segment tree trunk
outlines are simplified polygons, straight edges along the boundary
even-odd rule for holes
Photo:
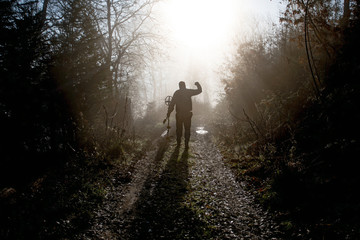
[[[49,0],[44,0],[43,7],[41,15],[41,26],[43,27],[45,23],[47,11],[47,7],[48,7]]]
[[[350,0],[344,0],[344,4],[343,9],[344,7],[343,15],[341,23],[341,28],[343,29],[347,27],[349,22],[350,14]]]
[[[112,45],[112,34],[111,15],[111,0],[107,0],[106,2],[107,6],[107,16],[108,34],[108,48],[107,59],[108,77],[108,85],[111,95],[113,95],[113,85],[111,64],[112,56],[112,50],[113,52]]]

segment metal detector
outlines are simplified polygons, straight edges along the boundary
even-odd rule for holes
[[[169,117],[166,117],[163,121],[163,123],[164,125],[167,119],[168,124],[167,125],[167,138],[169,138],[170,127],[171,129],[170,124]],[[171,96],[167,96],[165,99],[165,105],[169,106],[171,102],[172,98]]]

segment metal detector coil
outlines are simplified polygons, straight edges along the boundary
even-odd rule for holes
[[[172,97],[171,96],[167,96],[165,99],[165,105],[169,106],[172,100]]]

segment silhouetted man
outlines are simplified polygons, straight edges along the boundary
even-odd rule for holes
[[[192,112],[192,102],[191,97],[200,94],[202,91],[202,87],[197,81],[195,84],[197,87],[197,89],[187,89],[184,81],[179,81],[179,90],[175,91],[174,95],[168,108],[167,117],[168,119],[176,104],[176,126],[177,146],[180,146],[183,129],[184,125],[185,133],[185,148],[187,149],[189,146],[190,132]]]

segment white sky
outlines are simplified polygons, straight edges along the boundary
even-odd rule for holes
[[[234,40],[245,37],[251,34],[255,31],[262,31],[273,23],[278,23],[280,12],[284,7],[278,0],[169,0],[165,0],[159,5],[157,10],[164,28],[165,33],[169,40],[170,45],[165,47],[169,57],[156,67],[162,77],[159,81],[165,82],[166,86],[162,88],[160,95],[156,101],[162,103],[164,98],[168,95],[172,95],[174,91],[178,89],[178,81],[185,81],[188,88],[195,88],[194,83],[198,80],[203,86],[203,93],[195,98],[207,101],[214,105],[218,96],[222,91],[223,87],[220,80],[220,76],[216,73],[225,60],[225,56],[231,52],[234,48]]]

